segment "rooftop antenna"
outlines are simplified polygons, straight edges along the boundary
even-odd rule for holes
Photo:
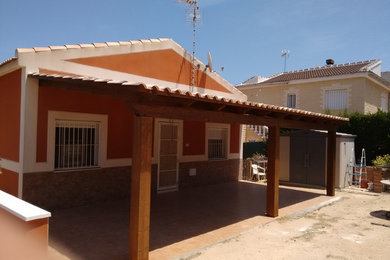
[[[195,59],[196,39],[196,26],[197,24],[200,20],[198,2],[197,0],[178,0],[179,3],[184,3],[186,6],[189,15],[188,15],[191,19],[191,21],[193,29],[193,42],[192,57],[191,61],[192,65],[191,72],[191,83],[190,91],[192,91],[195,84],[195,70],[196,68],[195,63]]]
[[[284,57],[284,72],[286,72],[286,61],[289,56],[290,51],[288,50],[282,50],[281,53],[281,57]]]

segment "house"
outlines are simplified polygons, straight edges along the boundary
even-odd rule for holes
[[[380,110],[385,111],[389,111],[390,87],[390,82],[381,76],[381,60],[375,60],[365,61],[343,64],[334,64],[334,60],[328,59],[326,65],[302,70],[280,73],[258,83],[245,82],[236,87],[247,95],[249,101],[271,104],[321,113],[337,114],[341,112],[347,112],[374,113]]]
[[[30,74],[58,78],[76,78],[83,81],[100,78],[109,82],[114,80],[118,82],[141,82],[146,85],[155,85],[174,90],[187,91],[191,88],[191,62],[190,55],[170,38],[138,41],[80,45],[67,45],[59,47],[16,49],[16,58],[6,61],[0,66],[1,116],[3,124],[0,133],[0,154],[3,173],[0,177],[0,188],[5,191],[45,208],[49,209],[74,206],[98,200],[125,197],[129,192],[128,187],[120,183],[130,182],[130,167],[132,163],[132,112],[124,100],[87,93],[81,93],[66,89],[50,87],[55,83],[40,84],[38,79],[29,77]],[[240,152],[240,124],[223,124],[185,120],[154,118],[153,170],[152,189],[159,192],[179,189],[183,187],[238,179]],[[210,72],[200,61],[196,61],[200,68],[196,74],[194,92],[236,100],[245,101],[247,97],[214,72]]]
[[[240,124],[268,125],[268,139],[267,214],[272,217],[277,216],[279,207],[279,166],[280,128],[318,129],[328,131],[327,182],[327,195],[335,196],[335,152],[337,127],[349,120],[340,117],[263,104],[246,102],[246,96],[196,59],[193,65],[191,56],[171,39],[153,39],[149,40],[56,46],[16,50],[16,57],[0,63],[0,117],[2,121],[0,132],[0,155],[2,170],[0,177],[0,189],[45,209],[69,207],[105,200],[130,197],[130,259],[148,259],[150,204],[151,193],[173,191],[184,187],[238,180],[240,160]]]

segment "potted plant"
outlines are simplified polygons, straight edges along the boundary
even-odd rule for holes
[[[375,158],[376,159],[372,161],[373,164],[378,167],[381,167],[383,171],[390,169],[390,154],[383,154],[385,155],[380,155]]]

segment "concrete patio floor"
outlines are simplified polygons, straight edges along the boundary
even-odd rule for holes
[[[178,257],[189,252],[206,246],[273,220],[273,218],[265,216],[266,202],[266,184],[242,181],[185,189],[175,192],[153,195],[151,203],[150,259],[170,259]],[[103,202],[99,204],[53,211],[50,221],[49,248],[49,259],[96,260],[122,260],[128,259],[129,237],[129,200]],[[279,218],[310,207],[329,199],[325,194],[325,190],[280,186],[279,205]]]

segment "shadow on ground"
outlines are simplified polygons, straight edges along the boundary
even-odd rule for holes
[[[374,211],[370,212],[370,215],[374,217],[380,218],[386,220],[390,220],[390,211],[382,210],[377,210],[379,211]]]
[[[256,216],[265,215],[266,205],[266,186],[254,183],[244,182],[232,182],[228,183],[186,189],[176,192],[152,195],[151,208],[150,250],[156,249],[244,220]],[[50,245],[58,251],[73,260],[84,259],[104,260],[109,259],[124,259],[128,255],[129,239],[129,212],[130,204],[128,200],[107,202],[70,209],[56,210],[52,212],[52,217],[50,221]],[[322,196],[321,194],[296,190],[289,188],[279,188],[279,207],[283,208],[300,202]]]

